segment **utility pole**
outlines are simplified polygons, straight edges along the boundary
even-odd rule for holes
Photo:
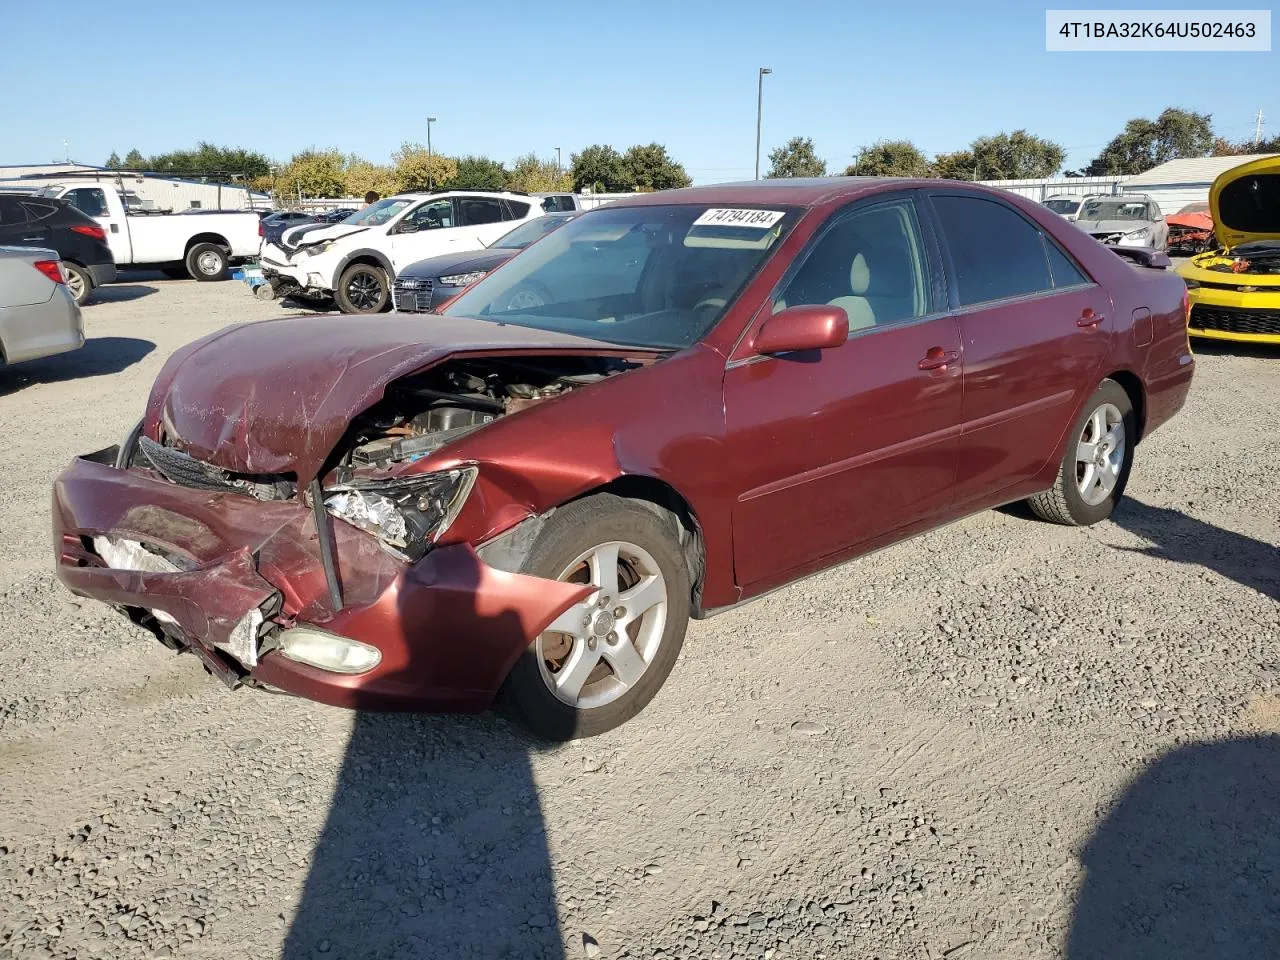
[[[70,163],[69,144],[69,139],[63,139],[65,162],[69,164]]]
[[[1257,146],[1261,140],[1261,133],[1264,120],[1263,110],[1259,109],[1256,116],[1255,134],[1254,145]]]
[[[557,169],[557,180],[561,175],[562,168],[561,165],[561,147],[557,146],[555,148],[557,160],[556,159]]]
[[[432,189],[433,184],[432,177],[432,166],[431,166],[433,154],[431,144],[431,125],[436,121],[436,117],[427,117],[427,138],[428,160],[428,190]]]
[[[765,75],[773,73],[771,69],[766,67],[760,67],[758,74],[758,90],[755,165],[755,180],[760,179],[760,155],[762,112],[762,101],[763,79]]]

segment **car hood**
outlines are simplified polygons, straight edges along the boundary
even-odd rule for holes
[[[1075,221],[1076,226],[1088,233],[1131,233],[1144,228],[1150,228],[1152,225],[1151,221],[1139,220],[1085,220],[1079,219]]]
[[[429,258],[409,265],[397,273],[397,278],[427,278],[434,279],[444,276],[483,270],[487,271],[495,268],[508,260],[519,251],[511,249],[499,249],[451,253]]]
[[[388,383],[463,352],[518,353],[552,350],[618,351],[616,345],[570,335],[459,317],[433,316],[429,324],[412,315],[388,315],[363,318],[356,324],[345,317],[305,316],[233,326],[188,345],[173,354],[157,380],[148,404],[147,429],[161,425],[170,443],[194,457],[235,472],[254,474],[295,473],[300,487],[318,475],[352,419],[382,398]]]
[[[1258,159],[1227,170],[1216,178],[1210,190],[1209,203],[1218,241],[1230,249],[1244,242],[1280,239],[1280,155]]]
[[[368,230],[369,227],[346,224],[340,224],[327,225],[312,223],[295,225],[283,232],[282,239],[288,246],[295,247],[339,239],[343,237]]]

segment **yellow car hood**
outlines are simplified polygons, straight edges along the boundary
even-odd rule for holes
[[[1229,250],[1245,242],[1280,239],[1280,155],[1254,160],[1228,170],[1217,177],[1211,188],[1209,200],[1217,239]]]

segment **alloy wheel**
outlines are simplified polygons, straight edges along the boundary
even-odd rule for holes
[[[348,282],[346,291],[349,302],[360,310],[370,310],[380,306],[382,295],[381,286],[377,277],[369,271],[358,271],[351,276]]]
[[[615,700],[638,683],[656,657],[667,622],[667,583],[653,557],[639,546],[621,541],[611,541],[582,552],[557,578],[562,581],[594,585],[596,589],[587,599],[563,612],[536,640],[536,653],[543,681],[559,700],[580,709],[598,707]]]
[[[1094,410],[1085,423],[1077,444],[1076,459],[1076,479],[1078,492],[1085,503],[1096,507],[1108,498],[1116,488],[1124,465],[1126,450],[1125,426],[1121,412],[1114,404],[1106,403]]]

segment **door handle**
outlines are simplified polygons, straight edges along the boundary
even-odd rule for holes
[[[959,353],[955,351],[945,351],[939,347],[932,347],[927,351],[926,356],[918,362],[918,369],[925,370],[945,369],[948,365],[959,361]]]
[[[1076,322],[1079,327],[1086,328],[1094,327],[1104,321],[1104,315],[1097,313],[1091,308],[1085,308]]]
[[[22,240],[24,242],[37,242],[43,239],[41,236],[31,236],[29,237],[23,237]]]

